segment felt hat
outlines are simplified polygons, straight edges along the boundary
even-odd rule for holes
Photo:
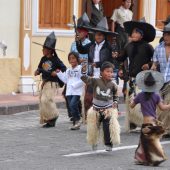
[[[38,42],[32,42],[38,45],[40,45],[46,48],[55,50],[56,40],[56,38],[54,32],[52,32],[46,37],[46,41],[45,39],[44,44],[36,43]]]
[[[99,23],[98,23],[96,27],[92,27],[90,26],[86,27],[87,29],[93,32],[100,32],[105,34],[106,35],[114,35],[115,36],[119,34],[117,32],[113,32],[109,31],[108,25],[106,17],[103,17]]]
[[[133,30],[136,28],[137,28],[143,31],[143,40],[148,41],[146,42],[150,42],[153,41],[156,35],[156,31],[154,27],[151,24],[147,23],[146,24],[145,18],[143,18],[138,21],[130,21],[124,22],[124,27],[126,32],[130,35],[131,35]]]
[[[160,72],[156,71],[148,70],[144,70],[146,71],[141,71],[141,72],[137,74],[136,79],[136,83],[137,85],[142,91],[147,92],[158,92],[162,87],[164,83],[164,78]]]
[[[168,32],[170,33],[170,23],[166,24],[168,25],[165,25],[163,30],[161,31],[165,33]]]
[[[89,17],[88,18],[86,11],[77,21],[77,28],[85,28],[86,26],[90,26],[90,22]]]
[[[169,23],[170,23],[170,15],[165,19],[167,20],[162,21],[165,25]]]

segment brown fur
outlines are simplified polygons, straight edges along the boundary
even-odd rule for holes
[[[144,124],[142,129],[141,131],[141,135],[140,140],[144,154],[145,160],[143,160],[142,164],[152,166],[158,166],[159,164],[167,159],[164,152],[160,142],[160,139],[165,132],[164,128],[161,126],[154,126],[151,124]],[[139,146],[136,151],[136,154],[140,153],[138,152]]]
[[[127,132],[130,132],[130,123],[134,123],[137,127],[141,127],[141,126],[143,122],[143,116],[141,110],[140,104],[137,104],[134,108],[130,108],[129,104],[132,99],[133,101],[134,96],[135,97],[133,92],[130,96],[128,95],[126,95],[126,108],[125,123],[125,127]],[[138,93],[140,92],[138,88],[136,86],[135,89],[136,87],[136,92]],[[128,89],[127,91],[127,94],[129,93]]]
[[[169,110],[165,111],[161,111],[158,107],[157,111],[158,119],[159,120],[163,123],[164,128],[167,129],[167,133],[170,134],[170,122],[169,124],[170,120],[170,112]],[[160,93],[164,101],[164,103],[169,104],[170,102],[170,83],[168,83],[168,84],[164,86]]]

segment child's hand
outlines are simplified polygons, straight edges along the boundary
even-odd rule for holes
[[[112,56],[114,59],[118,57],[118,52],[112,52]]]
[[[118,103],[116,102],[115,101],[112,105],[113,108],[116,109],[118,108]]]
[[[53,71],[51,74],[52,77],[56,77],[57,75],[56,71]]]
[[[85,64],[86,65],[82,65],[81,73],[82,71],[82,73],[86,73],[87,71],[87,65]]]
[[[34,76],[36,76],[40,74],[38,70],[37,69],[34,73]]]

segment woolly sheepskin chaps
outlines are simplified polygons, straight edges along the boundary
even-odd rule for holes
[[[87,142],[91,145],[96,145],[98,142],[100,135],[103,139],[103,131],[100,125],[99,124],[99,112],[98,112],[92,109],[94,108],[92,107],[88,110],[87,117]],[[108,113],[107,116],[111,117],[110,118],[110,126],[109,124],[110,134],[111,142],[114,144],[120,144],[120,127],[119,123],[117,119],[118,119],[118,111],[117,109],[109,108],[111,109],[107,109]]]

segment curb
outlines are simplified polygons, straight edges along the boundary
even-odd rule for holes
[[[4,106],[3,104],[2,107],[0,104],[0,115],[8,115],[17,113],[29,111],[34,110],[39,110],[39,104],[37,103],[29,103],[27,104],[23,104],[7,105]],[[56,102],[57,108],[62,108],[62,109],[66,108],[66,106],[65,101],[60,101],[62,102]],[[124,102],[124,101],[123,97],[120,97],[119,100],[119,104],[123,104]]]
[[[39,110],[39,105],[38,103],[34,103],[32,104],[23,104],[13,105],[7,106],[9,105],[4,106],[0,106],[0,115],[8,115],[17,113],[29,111],[34,110]],[[61,102],[58,103],[58,101],[56,104],[58,108],[66,108],[65,102],[63,101]]]

